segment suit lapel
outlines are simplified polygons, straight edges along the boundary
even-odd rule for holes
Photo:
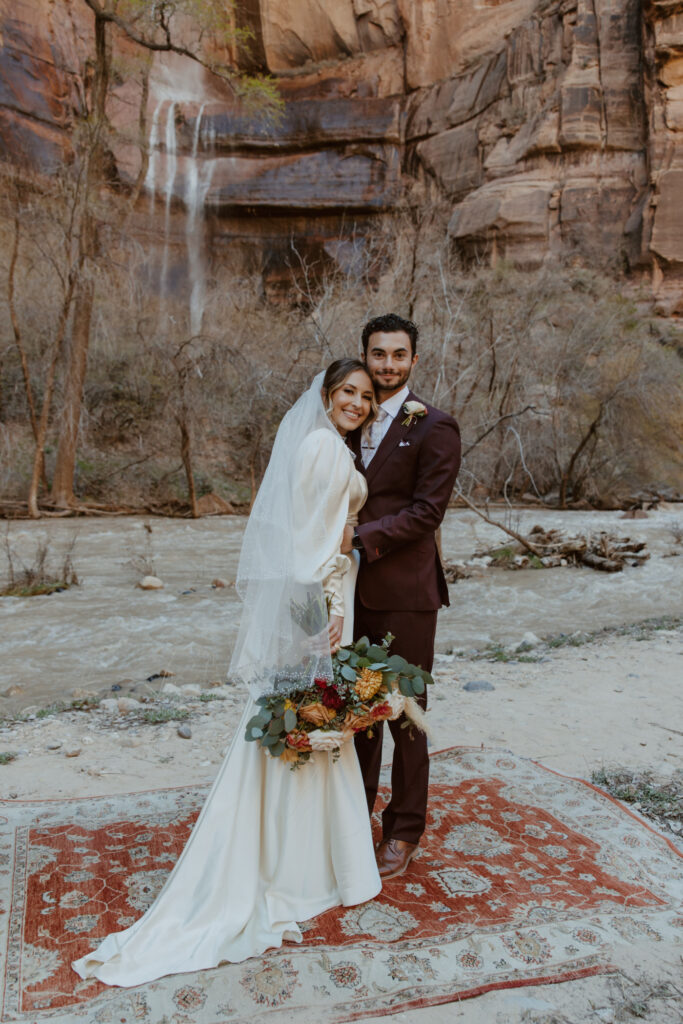
[[[404,426],[402,421],[405,417],[402,406],[377,449],[365,472],[368,482],[374,477],[388,457],[406,436],[410,430],[410,426]],[[415,397],[410,391],[405,401],[410,401]]]

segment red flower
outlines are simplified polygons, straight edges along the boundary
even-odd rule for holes
[[[345,706],[345,702],[334,686],[329,686],[324,690],[322,697],[322,704],[326,707],[331,708],[335,710],[339,710]]]
[[[391,706],[387,701],[379,705],[375,705],[370,711],[370,714],[373,719],[386,718],[392,714],[392,710]]]
[[[329,684],[328,680],[321,678],[315,678],[314,681],[315,686],[319,688],[322,691],[326,690]]]

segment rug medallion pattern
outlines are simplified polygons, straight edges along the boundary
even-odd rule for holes
[[[208,787],[56,802],[0,802],[0,949],[7,951],[0,990],[0,1021],[63,1023],[85,1021],[99,1024],[276,1021],[282,1011],[313,1010],[320,1021],[343,1021],[463,998],[494,988],[564,980],[609,970],[619,944],[645,939],[683,944],[683,859],[674,846],[613,800],[579,780],[567,779],[522,758],[497,751],[456,748],[433,756],[428,833],[408,874],[387,883],[377,899],[357,907],[338,908],[302,925],[304,943],[286,945],[258,959],[203,972],[169,977],[135,989],[110,989],[95,980],[82,981],[69,966],[108,933],[128,927],[153,901],[183,847]]]

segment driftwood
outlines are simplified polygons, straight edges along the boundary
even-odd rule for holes
[[[591,535],[566,538],[559,530],[552,529],[547,531],[537,524],[530,532],[535,553],[541,564],[534,567],[554,567],[566,565],[584,565],[599,571],[612,572],[620,572],[626,565],[639,566],[650,557],[645,548],[645,542],[636,542],[602,532],[596,536]],[[525,545],[510,549],[514,558],[506,560],[506,568],[525,568],[530,560],[518,557],[529,547]],[[485,554],[496,553],[494,549]]]

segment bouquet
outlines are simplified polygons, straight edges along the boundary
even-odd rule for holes
[[[279,757],[296,769],[309,760],[314,750],[325,750],[339,757],[340,747],[358,732],[365,731],[370,735],[377,722],[406,715],[405,728],[412,724],[425,731],[424,713],[415,700],[433,680],[429,672],[408,663],[402,656],[388,654],[393,636],[388,634],[381,646],[371,644],[366,636],[352,645],[340,648],[332,657],[333,679],[316,678],[312,686],[297,689],[295,672],[273,692],[257,698],[259,710],[247,723],[245,737],[247,741],[258,742],[270,756]]]

